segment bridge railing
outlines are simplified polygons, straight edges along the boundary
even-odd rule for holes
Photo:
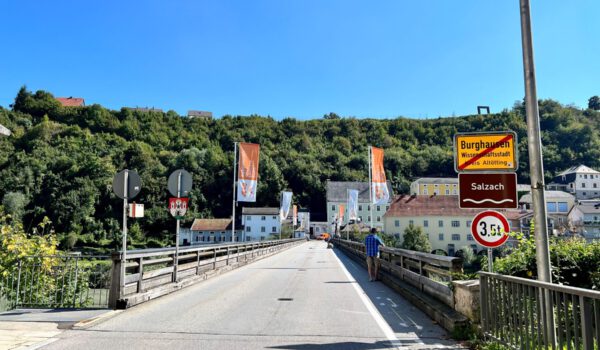
[[[454,295],[451,286],[452,278],[453,273],[457,273],[462,271],[462,259],[458,257],[450,257],[396,248],[382,247],[380,257],[381,269],[417,288],[421,291],[436,298],[451,307],[454,307]],[[338,239],[333,240],[337,246],[350,253],[362,259],[366,259],[365,246],[363,243]]]
[[[516,277],[496,274],[481,271],[480,276],[481,292],[481,319],[483,332],[488,338],[508,347],[516,349],[571,349],[598,350],[600,342],[600,291],[572,287]]]
[[[234,268],[269,255],[303,241],[306,239],[286,239],[269,241],[238,243],[215,244],[198,246],[180,247],[176,267],[175,263],[176,248],[162,248],[127,251],[126,257],[124,290],[121,286],[120,275],[122,260],[122,255],[119,251],[112,255],[112,281],[109,302],[109,307],[116,308],[122,308],[134,305],[179,289],[193,283],[199,279],[204,279],[220,271]]]
[[[72,308],[100,308],[107,307],[110,284],[110,277],[111,265],[109,256],[94,256],[67,254],[47,256],[27,256],[15,258],[15,262],[0,269],[0,311],[8,310],[19,307]]]

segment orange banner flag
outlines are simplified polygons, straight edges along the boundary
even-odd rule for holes
[[[385,173],[383,164],[384,154],[383,149],[375,147],[371,147],[371,186],[372,204],[384,204],[388,202],[390,197],[389,191],[387,185]]]
[[[239,143],[239,156],[238,177],[237,200],[239,202],[256,202],[256,194],[258,174],[259,157],[260,145],[249,143]]]

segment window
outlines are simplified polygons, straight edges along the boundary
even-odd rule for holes
[[[277,229],[274,225],[272,228],[272,232],[274,233],[277,232]]]
[[[247,216],[246,219],[246,220],[250,221],[251,220],[251,216]]]
[[[568,206],[567,202],[558,202],[558,211],[561,212],[565,213],[568,212]]]
[[[376,219],[377,222],[380,222],[381,221],[381,217],[379,216],[377,216]]]
[[[460,234],[452,234],[452,240],[455,241],[459,241],[460,239]]]
[[[400,227],[400,224],[399,220],[395,220],[394,222],[394,226],[396,227]]]
[[[249,226],[246,227],[246,232],[251,232],[251,227]]]
[[[364,210],[362,209],[362,205],[359,205],[358,208],[359,212],[360,211]]]
[[[457,195],[458,193],[457,194],[457,189],[453,189],[453,195]]]
[[[381,207],[378,205],[376,208],[377,211],[381,211]]]
[[[367,208],[368,211],[372,210],[371,209],[370,205],[368,205]]]
[[[261,232],[263,233],[266,232],[266,229],[263,225],[261,228]]]
[[[443,233],[439,233],[438,238],[441,242],[442,241],[444,240],[444,235]]]
[[[475,253],[477,252],[477,248],[478,248],[476,244],[473,244],[469,246],[473,249],[474,254]]]
[[[439,220],[438,222],[438,226],[441,227],[443,227],[443,220]]]
[[[424,220],[423,223],[424,227],[428,227],[428,220]]]
[[[367,221],[370,222],[371,222],[371,218],[369,215]]]
[[[472,221],[471,220],[467,220],[466,223],[466,227],[468,228],[472,227],[471,226]]]
[[[276,216],[272,216],[272,219],[275,220],[278,218]]]
[[[260,239],[261,241],[265,240],[265,236],[261,236]]]
[[[335,211],[335,205],[332,205],[331,210],[334,211]]]
[[[467,240],[469,241],[473,241],[474,239],[472,235],[473,234],[467,234]]]
[[[386,211],[388,211],[390,207],[389,205],[386,205]]]
[[[585,174],[584,177],[584,179],[587,179],[587,174]]]
[[[261,218],[262,221],[265,221],[266,219],[265,215],[264,217],[263,215]]]
[[[588,194],[585,192],[583,192],[583,196],[586,196]]]
[[[454,220],[451,222],[451,226],[454,227],[460,227],[460,222],[458,220]]]
[[[445,194],[448,195],[450,194],[450,189],[447,188],[445,191]]]
[[[439,189],[435,189],[434,192],[435,195],[439,195]]]
[[[396,239],[400,239],[400,234],[399,233],[395,233],[394,236]]]
[[[557,212],[557,207],[556,202],[548,202],[547,205],[547,211],[550,212]]]
[[[428,195],[428,189],[426,186],[423,191],[424,196],[425,195]]]
[[[414,225],[414,220],[409,220],[409,225]]]
[[[359,216],[359,221],[363,222],[362,221],[362,216]]]
[[[593,188],[597,188],[597,183],[593,183]]]
[[[429,241],[430,237],[430,234],[428,233],[426,233],[427,238]]]

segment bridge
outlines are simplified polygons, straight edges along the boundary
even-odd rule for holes
[[[93,301],[89,306],[104,302],[127,309],[112,312],[100,322],[92,322],[57,333],[44,343],[43,349],[340,349],[463,349],[467,346],[452,339],[449,330],[461,330],[467,319],[460,311],[457,286],[442,282],[450,279],[460,259],[386,248],[382,252],[382,281],[370,282],[362,262],[361,243],[336,240],[336,249],[329,249],[323,241],[284,240],[245,244],[229,244],[182,248],[178,259],[173,259],[174,251],[170,248],[127,252],[125,284],[119,283],[120,254],[112,256],[112,283],[105,297],[83,297],[75,293],[62,295],[51,289],[50,294],[55,306],[60,300],[76,307],[81,300]],[[573,349],[593,349],[599,338],[600,293],[531,281],[485,273],[481,280],[481,320],[470,321],[488,337],[512,348],[546,349],[549,343],[573,344]],[[18,294],[19,306],[36,306],[32,297],[37,276],[20,269],[18,282],[24,286]],[[547,323],[542,302],[549,294],[554,301],[556,333],[545,331]],[[69,281],[55,285],[64,292],[80,281],[66,276],[87,275],[82,271],[67,268],[68,273],[56,278]],[[171,264],[175,260],[179,261],[178,267]]]

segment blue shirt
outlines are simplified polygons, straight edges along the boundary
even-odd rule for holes
[[[378,250],[379,245],[384,245],[380,238],[377,235],[369,234],[365,239],[366,252],[367,256],[373,257],[378,255],[379,248]]]

